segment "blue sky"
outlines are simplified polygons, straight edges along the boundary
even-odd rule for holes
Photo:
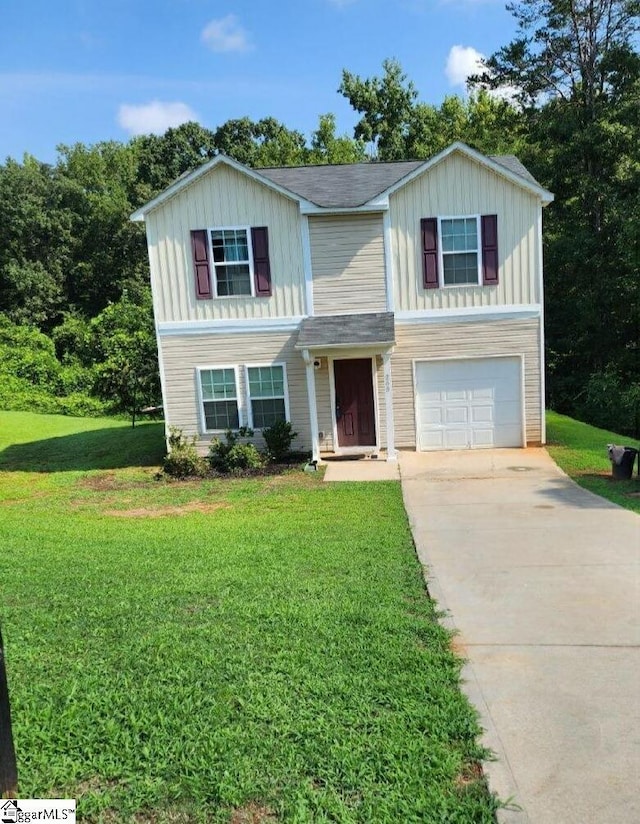
[[[211,0],[3,0],[0,34],[0,163],[8,156],[21,159],[25,151],[48,163],[55,160],[57,144],[115,139],[125,140],[137,133],[158,132],[192,118],[212,129],[231,118],[272,116],[309,136],[317,124],[319,113],[334,112],[340,133],[350,133],[358,117],[337,90],[343,67],[364,77],[380,75],[382,60],[395,56],[417,86],[421,100],[438,104],[447,93],[464,93],[464,77],[472,70],[477,54],[488,54],[511,40],[516,28],[501,0]]]

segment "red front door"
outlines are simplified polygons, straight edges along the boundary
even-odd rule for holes
[[[375,415],[371,359],[345,359],[334,361],[335,395],[335,410],[338,435],[338,445],[341,447],[376,446]]]

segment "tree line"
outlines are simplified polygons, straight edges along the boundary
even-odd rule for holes
[[[191,122],[157,135],[138,136],[125,143],[114,141],[59,147],[55,164],[46,164],[27,154],[21,162],[7,158],[0,171],[0,406],[84,414],[133,410],[160,402],[144,228],[129,221],[130,214],[184,173],[222,152],[251,167],[396,160],[428,158],[458,139],[486,154],[517,154],[541,184],[555,193],[555,202],[545,210],[544,232],[548,404],[557,410],[627,434],[640,434],[640,388],[638,377],[640,234],[640,67],[637,0],[530,0],[510,5],[518,26],[516,38],[489,58],[472,82],[468,97],[448,96],[437,106],[420,101],[418,91],[396,60],[384,60],[380,76],[364,78],[344,70],[338,90],[360,116],[352,136],[337,135],[334,115],[322,114],[310,139],[272,118],[228,120],[213,131]]]

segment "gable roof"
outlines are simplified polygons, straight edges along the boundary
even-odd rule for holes
[[[399,162],[374,162],[351,164],[292,167],[262,168],[258,170],[259,174],[312,202],[318,206],[326,208],[351,208],[361,206],[373,200],[380,194],[422,165],[424,161],[403,161]]]
[[[303,212],[341,209],[354,210],[383,205],[390,194],[444,160],[451,154],[457,152],[488,168],[539,197],[545,206],[553,200],[553,194],[542,187],[514,155],[486,156],[459,141],[425,161],[372,162],[340,165],[316,165],[293,167],[249,168],[225,155],[221,155],[179,178],[155,198],[134,212],[130,220],[142,221],[147,213],[192,183],[217,165],[225,164],[263,184],[285,196],[298,201]]]

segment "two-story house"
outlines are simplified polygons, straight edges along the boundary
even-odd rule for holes
[[[213,436],[245,424],[258,431],[280,419],[290,420],[298,433],[297,448],[310,449],[317,460],[324,454],[373,453],[394,461],[397,449],[426,450],[522,446],[545,441],[544,417],[542,208],[554,199],[513,156],[487,157],[459,142],[427,161],[252,169],[222,155],[179,179],[131,217],[146,223],[166,425],[197,435],[203,452]]]

